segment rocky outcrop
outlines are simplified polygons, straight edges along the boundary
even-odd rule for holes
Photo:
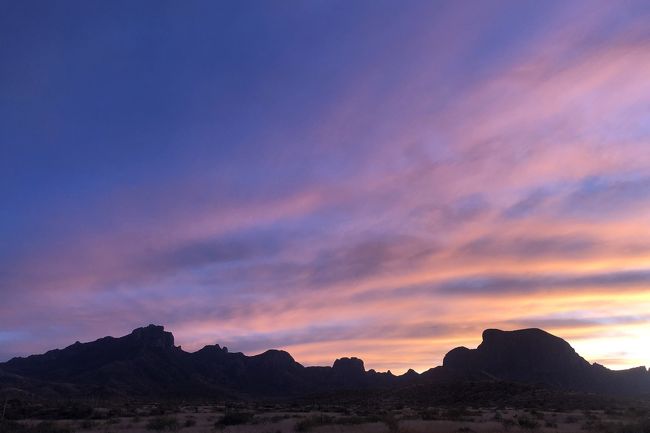
[[[468,377],[536,384],[563,389],[622,394],[637,393],[643,389],[650,390],[650,376],[645,368],[620,371],[613,371],[597,364],[593,365],[577,354],[575,350],[564,340],[539,329],[527,329],[512,331],[503,331],[495,329],[488,329],[483,332],[483,341],[475,350],[460,346],[450,351],[443,360],[443,367],[463,376]],[[637,383],[629,377],[636,377]]]
[[[133,343],[133,344],[142,347],[166,349],[172,349],[174,346],[174,335],[170,332],[166,332],[163,326],[158,326],[151,324],[149,326],[135,329],[128,337]]]

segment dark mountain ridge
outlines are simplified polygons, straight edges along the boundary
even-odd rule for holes
[[[289,353],[281,350],[269,350],[258,355],[248,356],[217,345],[209,345],[191,354],[174,345],[174,337],[161,326],[149,325],[120,338],[106,337],[87,343],[76,343],[63,349],[54,349],[43,354],[13,359],[0,365],[0,386],[17,386],[37,394],[71,396],[97,395],[108,396],[220,397],[241,398],[293,397],[346,390],[393,390],[413,386],[444,384],[472,381],[516,382],[557,389],[620,395],[637,395],[650,393],[650,373],[643,367],[619,371],[612,371],[598,364],[591,364],[577,354],[565,340],[538,329],[528,329],[513,331],[485,330],[481,344],[475,349],[461,347],[451,350],[445,357],[442,365],[420,374],[411,370],[400,376],[365,369],[363,361],[354,357],[337,359],[331,367],[306,367],[295,361]]]
[[[458,372],[466,376],[483,376],[507,381],[542,385],[554,388],[613,394],[641,394],[650,392],[650,375],[645,367],[616,371],[610,370],[599,364],[591,364],[575,352],[567,341],[539,329],[526,329],[507,332],[495,329],[488,329],[483,332],[483,342],[475,349],[468,349],[464,347],[455,348],[444,357],[443,367]]]
[[[443,366],[467,372],[481,372],[496,377],[513,381],[524,382],[548,382],[552,385],[563,386],[568,385],[576,379],[575,375],[580,376],[591,368],[590,364],[576,353],[574,349],[565,341],[544,331],[537,329],[528,329],[506,332],[495,329],[488,329],[483,332],[483,341],[477,348],[472,350],[464,347],[455,348],[446,355],[443,360]]]

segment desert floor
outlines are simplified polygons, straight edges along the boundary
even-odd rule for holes
[[[405,407],[399,409],[370,411],[340,407],[334,409],[292,408],[271,405],[263,406],[258,405],[231,407],[220,405],[198,405],[176,406],[162,408],[154,404],[131,407],[128,411],[98,407],[84,419],[58,419],[54,420],[30,419],[0,423],[0,433],[132,433],[166,431],[189,433],[344,433],[349,432],[372,433],[523,432],[568,432],[643,433],[650,432],[650,424],[648,414],[632,408],[591,411],[543,411],[531,409],[493,408],[468,409],[464,408],[427,408],[415,410]]]

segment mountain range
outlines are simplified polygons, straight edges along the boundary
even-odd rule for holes
[[[337,359],[331,367],[306,367],[295,361],[289,353],[279,350],[271,350],[252,356],[231,352],[217,344],[206,346],[195,352],[187,352],[174,344],[174,336],[161,326],[151,325],[135,330],[122,338],[106,337],[87,343],[75,343],[63,349],[54,349],[43,354],[14,358],[0,365],[0,387],[19,388],[39,396],[76,397],[90,396],[169,397],[195,398],[208,397],[237,398],[274,398],[301,397],[339,391],[386,390],[392,391],[425,385],[433,388],[454,383],[513,383],[533,385],[550,389],[615,395],[636,396],[650,393],[650,372],[644,367],[615,371],[584,359],[564,340],[539,329],[525,329],[513,331],[484,330],[482,343],[475,349],[457,347],[446,354],[442,365],[420,373],[411,370],[401,375],[365,369],[363,361],[354,357]]]

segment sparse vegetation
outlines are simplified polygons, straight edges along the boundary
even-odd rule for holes
[[[177,418],[169,416],[161,416],[150,419],[147,423],[145,427],[149,430],[154,430],[158,431],[167,430],[171,431],[178,430],[179,424]]]
[[[87,419],[82,421],[79,424],[79,428],[85,430],[90,430],[94,429],[97,425],[98,424],[95,420]]]
[[[299,432],[306,432],[320,426],[330,425],[349,426],[380,422],[385,424],[390,432],[397,432],[399,429],[398,425],[399,425],[398,419],[392,414],[386,414],[382,416],[344,416],[334,417],[329,415],[321,414],[300,419],[295,425],[294,429]]]
[[[28,424],[4,420],[6,421],[0,421],[0,432],[5,433],[74,433],[74,431],[69,424],[56,423],[52,421],[43,421],[36,424]]]
[[[592,407],[586,410],[546,410],[539,407],[519,408],[504,406],[481,407],[453,406],[419,406],[385,400],[333,399],[331,403],[327,401],[293,401],[284,403],[232,402],[225,404],[158,404],[144,403],[139,406],[133,403],[113,406],[104,403],[83,412],[92,414],[84,419],[59,419],[59,406],[47,407],[34,404],[23,419],[0,422],[0,433],[141,433],[145,431],[200,433],[219,431],[230,433],[286,433],[293,430],[299,433],[474,433],[521,433],[529,431],[544,433],[574,433],[580,431],[602,433],[650,433],[650,418],[645,408],[645,402],[639,401],[639,407],[612,406]],[[39,419],[32,414],[43,414],[54,419]],[[76,409],[66,413],[81,413]],[[214,407],[221,409],[216,414]],[[150,413],[165,414],[151,416]]]
[[[329,416],[325,415],[320,415],[318,416],[311,416],[300,420],[296,423],[294,427],[295,431],[300,432],[305,432],[309,431],[318,426],[330,424],[333,424],[333,418]]]
[[[643,419],[638,421],[637,421],[620,425],[618,425],[614,433],[650,433],[650,419]]]
[[[394,433],[398,432],[399,428],[399,422],[396,417],[391,414],[389,414],[384,417],[382,421],[385,423],[388,428],[389,432]]]
[[[520,416],[517,421],[518,425],[524,429],[529,430],[533,430],[538,428],[539,427],[539,423],[537,420],[525,415],[524,416]]]
[[[249,423],[253,418],[254,414],[250,412],[231,411],[227,413],[223,416],[215,423],[215,427],[219,428],[232,425],[236,425]]]

